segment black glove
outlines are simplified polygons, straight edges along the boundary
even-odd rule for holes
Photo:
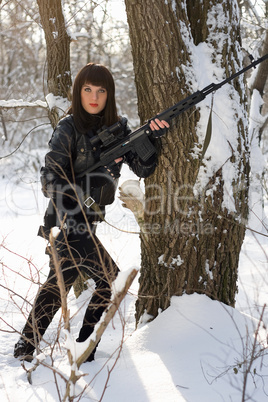
[[[168,130],[169,129],[165,127],[163,128],[158,127],[160,128],[152,131],[151,129],[151,134],[152,138],[159,138],[166,134]]]
[[[120,171],[121,163],[111,162],[105,166],[99,168],[96,172],[99,172],[105,174],[110,179],[115,180],[119,178],[120,176]]]

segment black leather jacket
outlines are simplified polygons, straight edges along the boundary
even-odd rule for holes
[[[77,215],[79,208],[78,196],[90,195],[101,207],[112,203],[114,199],[116,189],[117,181],[109,178],[105,179],[104,175],[97,170],[81,178],[77,178],[77,175],[95,163],[98,158],[100,147],[93,149],[89,139],[97,134],[97,129],[90,129],[87,133],[83,134],[77,131],[72,115],[68,115],[61,120],[54,131],[49,144],[50,151],[45,155],[45,166],[41,168],[41,176],[42,190],[45,196],[53,199],[57,209],[68,213],[68,215]],[[157,160],[157,155],[155,154],[145,163],[134,152],[128,152],[125,156],[123,162],[128,164],[129,166],[137,176],[145,178],[152,174],[156,166]],[[125,123],[123,132],[119,133],[120,137],[128,134],[131,131]],[[121,168],[122,163],[117,167]]]

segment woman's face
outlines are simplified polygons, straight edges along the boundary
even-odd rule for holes
[[[81,93],[81,103],[85,111],[91,114],[97,114],[101,112],[105,107],[107,99],[107,90],[104,88],[99,86],[95,86],[87,83],[82,86]]]

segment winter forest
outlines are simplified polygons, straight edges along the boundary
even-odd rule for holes
[[[17,360],[12,354],[36,297],[49,272],[47,246],[55,249],[52,230],[49,243],[37,235],[49,201],[41,191],[40,173],[53,131],[71,104],[73,82],[80,69],[89,62],[104,64],[111,71],[115,81],[118,114],[127,118],[131,131],[136,129],[158,114],[213,83],[218,84],[268,53],[268,0],[262,0],[1,0],[0,5],[0,130],[2,143],[0,156],[1,212],[0,241],[0,401],[16,401],[193,402],[263,402],[268,400],[268,98],[268,58],[211,93],[198,103],[170,121],[170,128],[165,135],[157,140],[158,163],[153,175],[141,180],[123,164],[115,201],[107,207],[105,220],[97,224],[97,236],[119,266],[120,273],[112,285],[112,298],[90,338],[81,343],[75,341],[95,287],[94,281],[81,275],[67,295],[61,283],[60,265],[57,272],[62,305],[42,339],[31,362]],[[97,345],[95,360],[84,363],[83,357]]]

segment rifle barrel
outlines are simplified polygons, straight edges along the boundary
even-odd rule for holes
[[[268,59],[268,54],[267,54],[256,60],[241,70],[233,74],[232,75],[221,82],[217,84],[213,84],[213,83],[203,89],[201,92],[205,93],[205,97],[206,96],[212,92],[213,92],[220,88],[227,83],[231,81],[240,75],[244,73],[250,69],[254,67],[262,62],[266,59]]]
[[[164,120],[168,121],[179,115],[195,105],[205,99],[206,96],[222,87],[224,85],[250,69],[254,67],[268,58],[268,54],[267,54],[256,60],[241,70],[235,73],[218,84],[212,83],[200,91],[198,91],[169,108],[159,114],[149,121],[159,117],[160,120]]]

